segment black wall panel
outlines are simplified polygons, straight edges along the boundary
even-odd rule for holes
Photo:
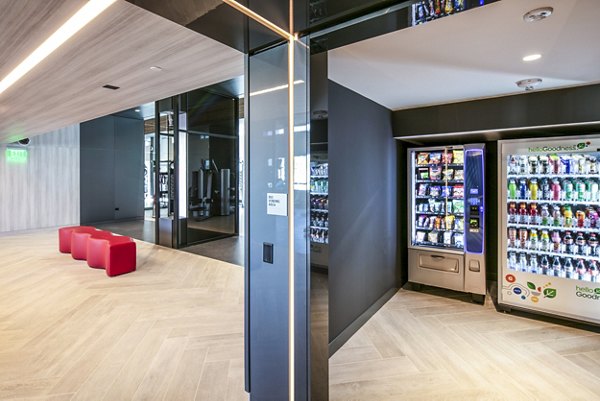
[[[391,111],[348,89],[329,81],[329,167],[330,219],[329,302],[330,341],[332,341],[390,290],[399,286],[400,280],[398,265],[397,220],[397,145],[392,137]]]
[[[115,220],[143,218],[144,212],[143,196],[144,162],[144,133],[143,120],[132,119],[115,116],[107,116],[82,123],[80,129],[81,162],[80,174],[81,196],[81,224],[90,224]]]

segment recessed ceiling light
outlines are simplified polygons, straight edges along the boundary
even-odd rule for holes
[[[162,68],[158,66],[152,66],[151,65],[150,70],[158,72],[163,70],[162,69]]]
[[[542,57],[541,54],[532,54],[530,55],[524,56],[522,60],[526,62],[528,62],[538,60]]]
[[[0,81],[0,94],[2,93],[25,75],[46,58],[70,38],[117,0],[90,0],[82,7],[28,56],[7,75]]]
[[[543,8],[538,8],[530,11],[523,15],[523,20],[526,22],[535,22],[540,21],[547,18],[552,15],[553,11],[553,7],[541,7]]]
[[[519,88],[525,89],[525,91],[531,91],[533,90],[542,83],[542,79],[540,78],[528,78],[530,79],[525,79],[517,81],[516,84]]]
[[[139,109],[134,109],[136,110],[134,111],[139,113],[141,110]]]

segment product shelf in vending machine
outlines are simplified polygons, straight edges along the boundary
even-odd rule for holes
[[[328,170],[328,163],[325,158],[321,158],[311,162],[310,167],[311,171],[310,180],[310,222],[309,226],[311,242],[310,246],[311,252],[311,264],[323,268],[327,268],[328,263],[329,225],[329,191],[328,185],[329,181]]]
[[[600,324],[600,136],[595,136],[573,138],[567,137],[509,141],[499,141],[500,195],[499,234],[501,241],[499,256],[499,271],[502,285],[499,285],[499,302],[501,306],[522,309]]]
[[[408,149],[409,193],[409,282],[431,285],[485,296],[484,227],[484,145],[465,145]]]

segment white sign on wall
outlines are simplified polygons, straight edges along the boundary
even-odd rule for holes
[[[267,215],[283,216],[287,216],[287,194],[281,193],[267,193]]]

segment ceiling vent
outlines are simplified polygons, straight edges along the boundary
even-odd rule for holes
[[[538,8],[530,11],[523,15],[523,20],[526,22],[535,22],[540,21],[547,18],[552,15],[553,11],[553,7],[541,7],[543,8]]]
[[[517,81],[516,84],[519,88],[525,89],[525,91],[531,91],[533,90],[542,83],[542,79],[540,78],[528,78],[530,79],[525,79]]]
[[[108,89],[112,90],[116,90],[120,89],[120,87],[108,84],[107,84],[102,87]]]

